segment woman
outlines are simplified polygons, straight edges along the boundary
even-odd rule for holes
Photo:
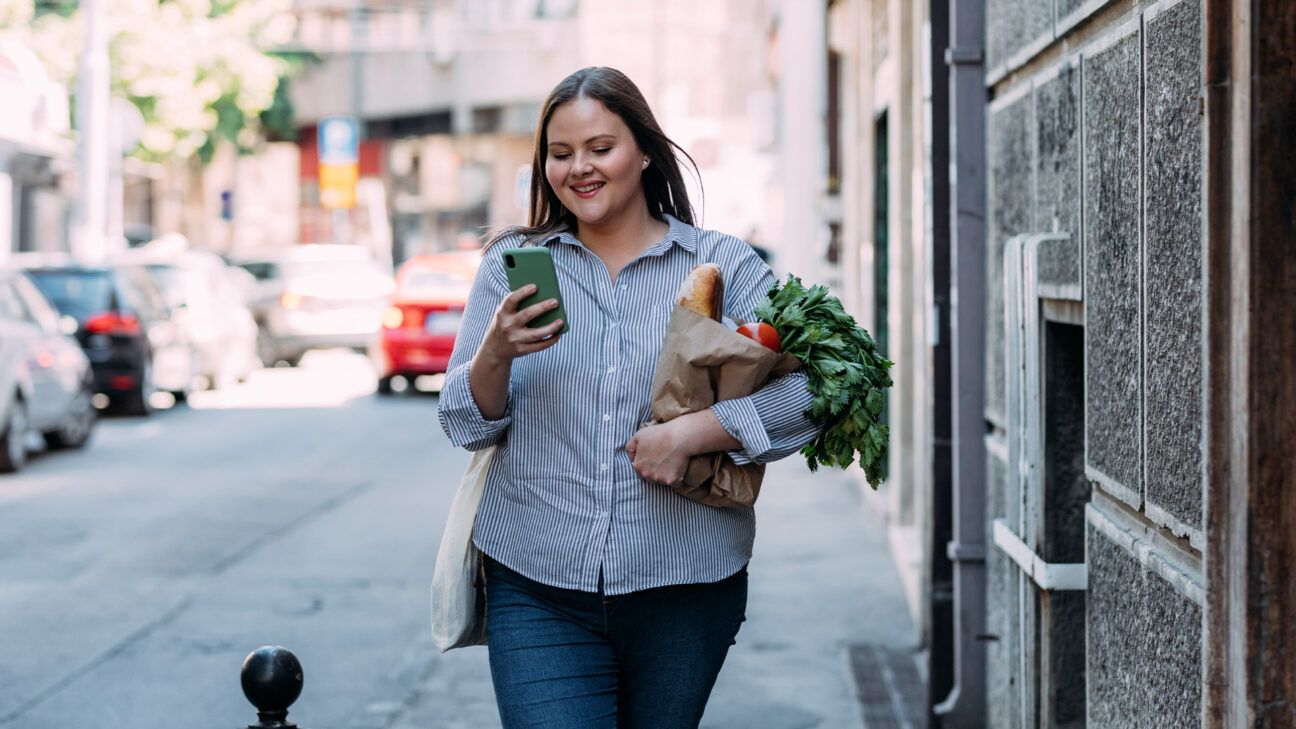
[[[468,302],[441,397],[440,419],[452,443],[473,450],[496,444],[473,539],[486,557],[489,661],[504,727],[606,727],[666,729],[697,726],[718,672],[744,618],[755,515],[751,508],[712,508],[680,497],[665,484],[680,483],[690,456],[725,450],[739,463],[768,462],[790,455],[813,439],[816,428],[802,415],[811,402],[802,373],[774,380],[754,395],[649,427],[651,380],[678,286],[697,263],[717,262],[725,279],[725,312],[746,319],[775,282],[770,270],[749,245],[731,236],[697,228],[674,150],[634,83],[613,68],[586,68],[564,79],[547,98],[539,123],[532,171],[530,226],[505,231],[488,247]],[[561,321],[530,329],[526,323],[557,305],[552,299],[517,311],[530,286],[510,294],[499,250],[525,242],[551,250],[571,329],[560,336]]]

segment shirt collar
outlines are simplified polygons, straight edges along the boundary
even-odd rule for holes
[[[681,221],[669,214],[663,213],[664,217],[669,226],[666,236],[662,241],[645,250],[643,254],[651,254],[663,252],[672,244],[677,244],[690,253],[695,253],[697,249],[697,228]],[[555,241],[571,245],[584,246],[564,225],[562,229],[543,240],[543,244],[547,246]]]

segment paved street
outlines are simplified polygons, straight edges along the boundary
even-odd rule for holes
[[[434,396],[375,397],[367,362],[346,353],[311,353],[300,368],[263,371],[239,389],[194,395],[191,402],[144,419],[106,418],[87,452],[35,457],[26,472],[0,480],[0,727],[7,729],[113,729],[148,725],[230,729],[255,720],[239,689],[238,668],[247,652],[265,643],[289,646],[305,666],[305,690],[289,716],[305,729],[497,727],[484,648],[437,654],[428,637],[428,590],[435,550],[451,494],[468,455],[450,448],[439,429]],[[914,642],[879,522],[861,508],[854,485],[837,472],[810,477],[798,457],[771,469],[762,499],[747,621],[720,679],[703,727],[753,729],[860,727],[860,713],[845,653],[852,643],[901,649]]]

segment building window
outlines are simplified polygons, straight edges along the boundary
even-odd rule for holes
[[[480,107],[472,110],[471,128],[473,133],[488,134],[500,131],[502,118],[502,111],[500,107]]]
[[[826,133],[828,152],[828,168],[827,193],[836,194],[840,191],[841,169],[841,73],[841,54],[829,49],[827,60],[827,98]]]
[[[397,139],[435,134],[449,134],[452,130],[452,112],[445,110],[410,116],[381,119],[371,119],[366,122],[367,137],[371,139]]]
[[[888,146],[889,142],[887,113],[883,112],[876,120],[874,139],[874,190],[873,275],[874,309],[873,334],[883,356],[889,356],[888,258],[889,236],[888,217],[889,205]]]
[[[1081,326],[1048,321],[1043,325],[1044,369],[1044,392],[1039,393],[1044,409],[1042,502],[1044,525],[1040,553],[1045,562],[1078,563],[1085,562],[1085,505],[1090,499],[1090,486],[1084,472],[1085,401],[1084,396],[1084,332]],[[1084,726],[1086,701],[1085,608],[1087,595],[1084,589],[1035,594],[1040,617],[1038,654],[1042,662],[1041,671],[1046,682],[1041,688],[1042,709],[1048,720],[1040,723],[1050,726]]]

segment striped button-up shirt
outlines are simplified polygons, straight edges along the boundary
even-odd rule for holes
[[[716,582],[739,571],[750,559],[755,530],[753,508],[714,508],[683,498],[664,485],[644,480],[635,470],[624,446],[650,416],[650,391],[655,367],[680,283],[697,263],[718,263],[725,281],[724,309],[728,317],[749,319],[774,282],[772,272],[748,244],[734,237],[693,227],[667,215],[669,234],[621,270],[614,283],[602,260],[567,231],[541,241],[552,253],[570,329],[554,347],[513,360],[506,412],[499,420],[485,420],[471,394],[468,369],[500,302],[509,292],[501,251],[521,244],[521,238],[505,239],[486,252],[469,297],[440,400],[440,420],[452,444],[474,450],[497,444],[475,526],[474,543],[486,554],[531,579],[555,587],[592,592],[616,595],[665,585]],[[803,414],[811,402],[805,375],[798,371],[773,381],[749,397],[719,402],[712,409],[721,424],[742,446],[730,454],[737,463],[766,463],[794,453],[813,439],[817,429]]]

